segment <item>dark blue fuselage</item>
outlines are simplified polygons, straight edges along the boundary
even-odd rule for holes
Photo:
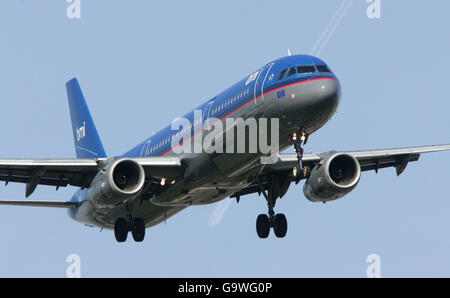
[[[325,66],[329,69],[323,61],[316,57],[305,55],[296,55],[282,58],[269,63],[224,91],[183,116],[182,117],[189,120],[192,124],[194,121],[194,110],[201,110],[203,113],[203,122],[206,123],[206,118],[213,117],[223,120],[227,117],[233,117],[241,109],[245,106],[261,99],[268,94],[274,92],[280,92],[277,97],[284,98],[282,91],[287,86],[323,79],[329,79],[337,81],[337,79],[332,72],[320,72],[316,70],[314,73],[296,73],[289,76],[285,74],[284,78],[278,80],[278,77],[283,70],[299,66]],[[123,155],[123,157],[137,157],[160,156],[170,154],[171,150],[171,137],[178,132],[171,129],[171,123]],[[194,135],[194,127],[192,127],[191,135]]]

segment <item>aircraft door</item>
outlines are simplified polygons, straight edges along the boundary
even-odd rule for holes
[[[256,98],[255,103],[258,105],[263,103],[264,101],[264,85],[269,75],[270,71],[274,64],[274,62],[272,62],[263,67],[263,68],[259,73],[256,79],[256,81],[254,85],[254,98]]]
[[[203,124],[205,124],[207,120],[208,119],[210,118],[212,109],[214,102],[215,98],[212,98],[205,107],[203,111]]]

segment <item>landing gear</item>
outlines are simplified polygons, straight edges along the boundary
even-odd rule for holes
[[[287,233],[287,221],[285,215],[280,213],[281,214],[277,214],[271,218],[265,214],[260,214],[257,218],[256,227],[259,238],[264,239],[268,237],[270,232],[270,229],[273,228],[276,238],[284,238]]]
[[[284,214],[275,214],[274,209],[277,199],[283,197],[287,190],[292,180],[287,180],[278,175],[274,175],[268,179],[268,185],[264,186],[257,176],[256,181],[260,191],[264,196],[268,205],[268,215],[262,214],[259,215],[256,222],[256,228],[258,236],[263,239],[268,237],[271,228],[273,229],[276,237],[283,238],[286,236],[288,226],[286,218]],[[303,165],[303,155],[304,151],[301,144],[307,144],[308,136],[302,128],[300,131],[292,134],[291,139],[298,159],[299,167],[295,169],[295,173],[293,179],[297,184],[301,179],[308,178],[310,172],[309,167]]]
[[[302,129],[300,133],[294,133],[291,137],[291,141],[292,141],[294,145],[294,149],[297,154],[297,158],[299,163],[300,169],[303,170],[304,169],[302,160],[303,158],[304,149],[302,147],[302,143],[306,144],[308,137],[306,133],[305,133]]]
[[[128,232],[131,231],[133,238],[136,242],[142,242],[145,237],[145,224],[143,218],[136,218],[132,219],[130,218],[127,220],[123,218],[118,218],[115,222],[114,227],[114,231],[115,237],[117,242],[125,242],[127,238]]]
[[[260,214],[257,218],[256,224],[256,228],[259,238],[264,239],[268,237],[271,228],[273,228],[276,237],[281,238],[285,238],[287,231],[287,222],[286,218],[284,214],[275,214],[274,209],[277,199],[281,196],[275,185],[278,181],[273,178],[270,181],[270,186],[267,193],[258,178],[257,182],[263,194],[267,201],[268,207],[268,215],[264,214]]]

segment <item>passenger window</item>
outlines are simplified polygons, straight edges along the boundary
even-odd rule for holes
[[[297,68],[293,67],[291,68],[290,68],[288,73],[286,77],[289,77],[295,74],[296,74],[296,69]]]
[[[315,67],[312,65],[308,65],[310,66],[298,66],[298,73],[300,74],[304,74],[315,73],[316,71]]]
[[[284,76],[287,71],[287,69],[284,69],[279,75],[277,79],[277,81],[281,80]]]
[[[318,71],[318,72],[325,73],[331,73],[330,69],[325,65],[316,65],[316,67]]]

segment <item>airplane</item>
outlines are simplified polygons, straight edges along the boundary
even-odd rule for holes
[[[248,76],[183,116],[189,123],[189,127],[174,129],[170,124],[120,156],[108,157],[105,151],[77,79],[73,78],[66,84],[76,155],[74,159],[0,159],[0,181],[24,183],[26,199],[32,194],[39,184],[56,187],[74,186],[79,188],[70,200],[61,202],[25,200],[19,201],[0,201],[0,205],[9,205],[66,208],[71,218],[86,225],[113,230],[117,242],[125,242],[130,231],[135,242],[143,242],[147,228],[157,225],[190,206],[212,204],[228,197],[235,198],[237,202],[244,196],[255,193],[262,194],[267,203],[268,213],[257,216],[256,231],[259,238],[267,238],[272,230],[276,237],[282,238],[286,236],[288,224],[285,215],[274,211],[277,200],[285,195],[291,185],[304,180],[303,192],[306,198],[313,202],[328,202],[342,198],[353,190],[360,180],[361,172],[394,167],[398,176],[402,174],[409,162],[417,161],[422,153],[450,150],[450,145],[443,145],[362,151],[305,153],[303,148],[311,135],[327,123],[336,111],[341,97],[341,88],[339,80],[323,60],[309,55],[289,55],[266,64]],[[185,152],[177,153],[175,149],[191,138],[203,137],[216,125],[231,118],[250,119],[270,118],[279,120],[278,135],[279,150],[275,154],[256,152]],[[200,120],[208,122],[199,130],[193,129],[198,120],[194,111],[201,111]],[[174,142],[175,138],[187,132],[191,137]],[[295,154],[279,153],[290,147],[294,148]],[[273,162],[262,163],[262,157],[269,155]],[[224,147],[235,139],[225,137]],[[246,145],[250,140],[250,136],[244,132]],[[210,119],[215,119],[213,124],[208,123]]]

